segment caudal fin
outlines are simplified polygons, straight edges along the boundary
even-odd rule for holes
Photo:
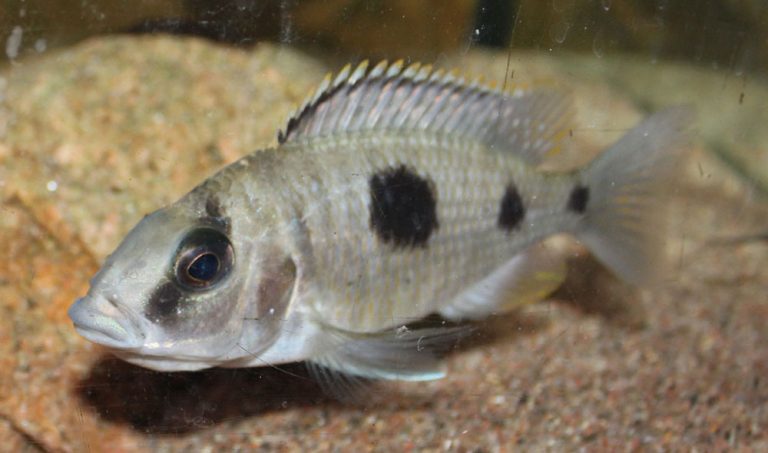
[[[674,107],[659,112],[646,119],[593,161],[583,172],[581,176],[584,185],[580,194],[575,189],[571,196],[571,203],[582,204],[585,210],[583,226],[575,233],[591,250],[595,255],[621,277],[631,283],[643,285],[657,281],[664,275],[665,267],[664,246],[666,209],[670,186],[688,140],[687,130],[693,115],[692,109],[687,107]]]

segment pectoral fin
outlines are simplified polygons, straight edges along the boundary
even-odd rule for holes
[[[470,326],[448,327],[434,327],[411,329],[405,326],[372,334],[361,334],[341,331],[337,329],[327,328],[327,336],[322,340],[327,342],[321,349],[328,351],[310,360],[310,370],[326,392],[342,400],[357,399],[356,395],[364,382],[371,379],[384,380],[422,381],[440,379],[445,374],[440,357],[441,353],[453,348],[459,339],[468,335],[472,330]]]

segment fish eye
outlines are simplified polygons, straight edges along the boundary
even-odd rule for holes
[[[233,250],[231,244],[225,235],[218,231],[210,228],[201,228],[190,232],[182,241],[175,262],[175,269],[176,279],[182,286],[196,290],[207,289],[213,286],[229,274],[234,260]]]
[[[218,273],[220,266],[220,261],[216,255],[207,251],[203,251],[191,260],[186,270],[186,275],[197,281],[206,282],[213,280]]]

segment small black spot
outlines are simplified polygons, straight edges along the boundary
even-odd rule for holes
[[[205,202],[205,210],[206,216],[203,220],[220,227],[224,230],[226,234],[231,234],[231,223],[230,218],[226,216],[219,200],[217,196],[209,196]]]
[[[370,180],[371,203],[370,208],[370,223],[371,227],[381,240],[397,247],[418,246],[425,246],[432,232],[439,227],[436,211],[436,196],[433,184],[417,175],[415,171],[408,169],[404,164],[396,168],[390,168],[373,175]]]
[[[177,285],[172,282],[166,282],[155,289],[152,294],[145,310],[145,314],[148,319],[155,323],[164,324],[172,323],[177,317],[179,307],[184,297],[182,290]]]
[[[572,190],[569,197],[567,207],[568,210],[581,214],[585,213],[589,200],[589,188],[578,184]]]
[[[206,199],[205,208],[206,214],[210,217],[218,218],[219,217],[223,217],[221,206],[219,201],[217,197],[213,196]]]
[[[513,183],[510,183],[507,187],[501,202],[498,223],[499,227],[508,231],[511,231],[518,227],[524,218],[526,210],[522,199]]]

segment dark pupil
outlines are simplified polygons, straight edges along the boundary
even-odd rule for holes
[[[215,278],[219,269],[219,259],[212,253],[204,253],[195,258],[189,266],[187,270],[188,275],[193,279],[205,282],[209,281]]]

